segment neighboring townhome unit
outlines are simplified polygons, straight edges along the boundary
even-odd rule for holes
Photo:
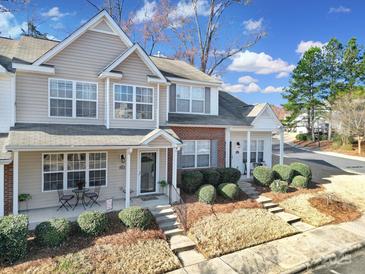
[[[72,210],[57,210],[64,195],[73,194],[75,199],[81,195],[76,189],[97,191],[101,209],[120,209],[132,205],[150,206],[159,203],[166,203],[177,197],[181,170],[231,166],[239,169],[247,177],[251,176],[252,167],[259,163],[271,166],[272,148],[272,134],[281,130],[281,125],[269,105],[248,105],[220,89],[222,82],[205,74],[185,62],[161,57],[148,56],[138,44],[131,41],[113,20],[106,11],[102,11],[61,42],[24,36],[17,40],[0,37],[0,215],[24,213],[29,215],[31,225],[58,215],[74,218],[84,209],[80,205]],[[29,194],[27,202],[19,202],[19,194]],[[166,181],[172,185],[173,193],[160,181]]]

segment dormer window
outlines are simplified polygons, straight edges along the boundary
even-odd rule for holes
[[[203,87],[195,87],[191,86],[177,85],[176,88],[176,112],[185,113],[201,113],[199,114],[205,113],[205,88]]]

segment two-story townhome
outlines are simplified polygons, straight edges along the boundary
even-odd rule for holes
[[[60,42],[23,36],[18,41],[0,37],[0,215],[24,212],[35,222],[59,214],[71,214],[64,210],[56,211],[59,205],[59,192],[69,193],[82,180],[89,189],[101,187],[99,201],[113,201],[115,207],[123,208],[151,198],[151,194],[169,193],[158,183],[164,179],[177,188],[180,170],[230,166],[240,169],[248,178],[255,163],[271,166],[272,156],[272,134],[280,131],[281,125],[268,104],[248,105],[220,89],[222,83],[182,61],[150,56],[137,44],[133,43],[105,11],[101,11],[69,36]],[[26,204],[18,202],[19,194],[30,194],[31,198]]]

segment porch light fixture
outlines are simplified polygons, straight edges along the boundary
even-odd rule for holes
[[[237,148],[240,148],[240,142],[237,142],[236,144]]]
[[[124,154],[121,154],[120,159],[122,164],[126,163],[125,162],[125,158]]]

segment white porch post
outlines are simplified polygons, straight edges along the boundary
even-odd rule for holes
[[[228,167],[229,167],[230,163],[231,151],[230,147],[231,137],[231,130],[230,128],[226,128],[225,131],[225,147],[226,145],[225,152],[225,166]]]
[[[247,155],[246,172],[247,178],[250,178],[250,164],[251,148],[251,132],[249,131],[247,131],[247,147],[246,152],[247,150]]]
[[[284,163],[284,129],[282,126],[280,129],[280,158],[279,163],[282,164]]]
[[[19,154],[16,150],[13,155],[13,214],[16,215],[18,214],[18,179],[19,161]]]
[[[110,125],[110,91],[110,78],[108,77],[106,78],[105,89],[105,123],[105,127],[109,129]]]
[[[159,122],[160,124],[159,119],[159,105],[160,89],[160,85],[158,82],[157,86],[157,90],[156,103],[157,107],[155,108],[157,108],[156,115],[156,128],[159,128]]]
[[[130,205],[130,177],[131,161],[131,157],[132,149],[127,149],[126,154],[126,185],[125,192],[126,190],[125,199],[125,208],[128,208]]]
[[[3,216],[4,216],[4,165],[0,164],[0,217]]]
[[[174,147],[173,149],[172,162],[172,184],[176,189],[177,187],[177,155],[178,147]]]

